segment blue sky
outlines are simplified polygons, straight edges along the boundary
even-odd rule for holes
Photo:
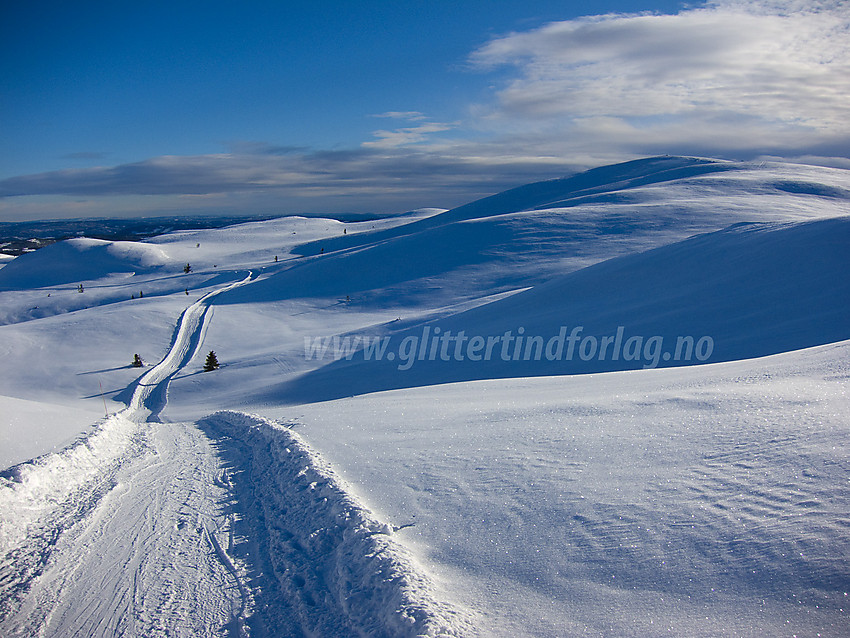
[[[6,2],[0,10],[0,220],[191,213],[393,212],[423,206],[452,206],[508,187],[610,162],[663,152],[736,158],[781,157],[841,166],[850,164],[850,9],[847,0],[753,0],[681,3],[654,0],[540,1],[182,2]]]

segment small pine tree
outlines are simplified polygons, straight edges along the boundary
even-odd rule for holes
[[[143,367],[143,362],[139,354],[134,354],[134,358],[132,363],[133,367]]]
[[[210,351],[207,356],[203,369],[203,370],[207,372],[215,370],[219,367],[219,363],[217,359],[216,355],[214,351]]]
[[[187,273],[191,272],[192,269],[190,264],[188,262],[184,267],[184,273]]]

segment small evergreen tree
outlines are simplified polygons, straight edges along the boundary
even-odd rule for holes
[[[191,272],[192,269],[190,264],[188,262],[184,267],[184,273],[187,273]]]
[[[134,358],[132,363],[133,367],[143,367],[143,362],[139,354],[134,354]]]
[[[203,369],[203,370],[207,372],[215,370],[219,367],[219,363],[217,359],[216,355],[214,351],[210,351],[207,356]]]

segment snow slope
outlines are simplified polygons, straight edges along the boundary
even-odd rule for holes
[[[847,636],[850,571],[850,393],[850,342],[844,342],[758,359],[701,366],[583,375],[478,381],[391,391],[315,404],[265,410],[270,416],[295,421],[297,431],[323,454],[381,518],[407,527],[397,533],[436,579],[448,584],[450,597],[480,612],[479,627],[486,636]]]
[[[742,221],[798,221],[850,213],[850,190],[846,188],[846,172],[777,165],[769,167],[677,157],[657,157],[604,167],[569,178],[527,185],[407,224],[355,234],[327,237],[298,246],[293,253],[306,257],[297,267],[281,271],[253,288],[227,296],[222,302],[274,301],[302,297],[351,297],[357,304],[401,306],[411,299],[433,306],[467,298],[534,285],[603,260],[671,243],[701,232],[715,231]],[[819,190],[798,180],[810,173],[827,182]],[[797,183],[797,194],[788,195]]]
[[[756,357],[850,338],[850,280],[834,274],[850,270],[850,220],[850,216],[804,223],[746,223],[645,252],[613,259],[476,308],[400,329],[393,322],[384,327],[383,335],[388,341],[386,357],[368,359],[363,351],[270,389],[267,398],[299,403],[390,389],[466,380],[592,372],[724,361]],[[685,336],[695,341],[709,337],[712,349],[684,360],[685,348],[676,356],[677,338]],[[502,337],[498,343],[488,352],[485,342]],[[478,337],[480,348],[470,349],[470,339]],[[572,345],[564,337],[576,330]],[[606,337],[611,338],[607,349],[601,345]]]
[[[54,451],[64,448],[75,438],[78,433],[86,429],[102,415],[102,411],[54,405],[40,401],[30,401],[0,395],[0,438],[3,442],[3,446],[0,450],[0,467],[7,468],[40,455],[45,451],[45,440],[49,441]],[[18,436],[22,429],[28,433],[26,437]]]
[[[171,424],[151,429],[142,425],[159,421],[171,378],[190,361],[202,342],[210,301],[218,294],[250,283],[250,276],[204,295],[181,314],[168,354],[128,388],[128,406],[65,450],[9,468],[0,478],[0,594],[0,626],[7,635],[183,635],[211,635],[225,629],[231,635],[268,634],[307,635],[326,632],[379,636],[452,636],[469,626],[463,615],[431,596],[432,587],[402,550],[389,536],[393,530],[377,521],[348,494],[333,473],[299,438],[245,415],[212,415],[203,425],[216,431],[216,443],[191,423]],[[245,542],[235,545],[234,517],[241,514],[250,521]],[[217,504],[238,496],[239,505],[222,512]],[[223,452],[236,432],[236,455]],[[228,537],[226,548],[217,536],[223,528]],[[306,520],[292,517],[299,504]],[[302,497],[305,490],[316,494],[309,502]],[[252,590],[244,584],[253,573]],[[220,456],[230,461],[227,471]]]
[[[0,393],[15,425],[0,432],[37,459],[9,467],[0,477],[0,632],[4,635],[670,635],[845,635],[848,568],[848,402],[847,262],[850,179],[847,171],[783,164],[757,165],[665,156],[605,167],[566,179],[529,185],[449,211],[430,209],[393,219],[356,223],[288,218],[216,230],[179,232],[125,246],[81,240],[11,261],[0,272]],[[644,367],[645,359],[576,359],[561,368],[545,360],[442,361],[440,349],[400,371],[396,361],[340,361],[305,356],[305,338],[389,337],[392,344],[428,329],[554,336],[561,325],[584,327],[581,336],[605,337],[621,325],[634,335],[713,337],[715,364],[600,373],[609,367]],[[92,415],[91,422],[52,423],[66,406]],[[223,367],[212,374],[199,372],[209,349],[215,349]],[[157,365],[138,370],[129,365],[134,352]],[[105,404],[112,415],[95,423]]]
[[[138,271],[150,271],[166,265],[171,261],[166,253],[158,247],[138,242],[120,241],[115,242],[85,238],[78,238],[55,243],[34,252],[24,254],[10,262],[0,273],[0,290],[11,289],[53,287],[71,283],[78,283],[101,278],[105,275],[115,273],[133,274]],[[57,267],[56,261],[61,262],[61,267]]]

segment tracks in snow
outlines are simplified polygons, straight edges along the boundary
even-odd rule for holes
[[[0,633],[9,636],[213,636],[343,635],[448,637],[471,632],[465,615],[436,599],[430,582],[391,536],[391,527],[379,522],[349,494],[333,472],[295,433],[262,419],[238,413],[217,413],[198,423],[160,423],[171,378],[191,360],[200,346],[210,317],[210,301],[219,293],[251,282],[250,276],[206,295],[181,313],[168,354],[136,382],[127,408],[103,421],[93,433],[66,450],[12,468],[0,481]]]
[[[260,417],[236,412],[219,412],[202,419],[198,425],[213,439],[221,457],[237,470],[232,472],[236,507],[239,515],[236,529],[246,529],[257,592],[255,626],[276,628],[283,622],[291,623],[307,636],[368,636],[376,638],[448,637],[472,634],[470,619],[464,612],[438,600],[434,587],[404,547],[394,540],[392,527],[380,521],[355,498],[333,469],[304,442],[296,432]],[[270,635],[282,635],[277,629]]]
[[[96,638],[119,636],[244,636],[244,615],[251,610],[251,597],[242,582],[246,576],[224,554],[231,521],[232,493],[217,478],[222,471],[221,462],[206,436],[188,423],[163,423],[150,430],[147,453],[118,468],[114,476],[115,484],[83,521],[77,521],[57,538],[52,557],[15,611],[0,624],[0,632],[7,636],[85,636]]]
[[[170,379],[191,360],[202,340],[211,300],[218,294],[251,281],[250,274],[243,279],[206,294],[181,314],[170,349],[162,361],[145,373],[136,384],[128,408],[101,421],[94,430],[64,450],[9,468],[0,477],[0,628],[7,634],[7,619],[26,596],[34,582],[44,574],[53,554],[70,530],[93,514],[118,484],[121,471],[158,453],[151,429],[141,427],[144,421],[156,421],[167,400],[167,389]]]
[[[216,296],[237,287],[250,283],[253,275],[249,274],[246,278],[206,294],[193,304],[186,308],[179,318],[170,350],[160,363],[155,366],[139,379],[127,409],[132,420],[139,421],[145,412],[148,421],[158,421],[159,415],[167,403],[167,389],[171,378],[191,360],[202,342],[210,307],[210,301]]]

